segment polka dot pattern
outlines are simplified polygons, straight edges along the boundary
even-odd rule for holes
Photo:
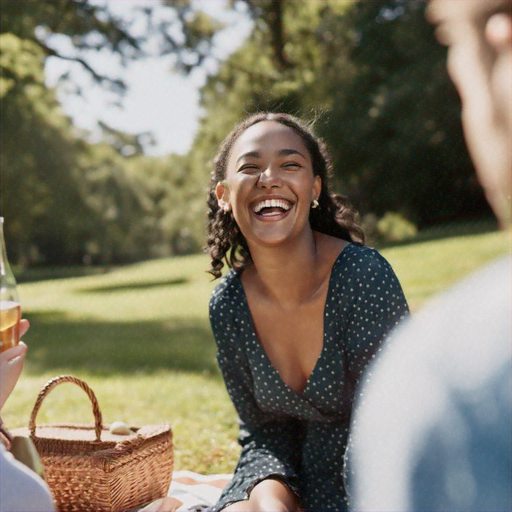
[[[347,500],[343,482],[343,463],[355,390],[365,366],[375,355],[391,329],[408,314],[408,307],[399,282],[387,261],[374,249],[350,243],[339,255],[332,268],[324,313],[324,335],[322,351],[303,391],[299,394],[285,384],[271,363],[257,338],[239,273],[232,270],[215,289],[210,300],[210,319],[218,350],[217,358],[228,392],[239,415],[241,455],[232,481],[223,492],[215,510],[219,510],[234,502],[247,499],[252,488],[263,479],[271,477],[284,481],[297,494],[304,511],[347,511]]]

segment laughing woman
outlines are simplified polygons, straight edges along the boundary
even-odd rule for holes
[[[343,200],[329,192],[328,179],[330,166],[324,145],[301,121],[289,115],[261,113],[242,121],[225,140],[216,159],[210,191],[207,251],[211,258],[211,274],[220,278],[224,260],[232,268],[213,293],[210,304],[210,319],[218,350],[218,361],[227,389],[239,416],[241,455],[232,480],[217,503],[216,510],[245,511],[342,511],[347,509],[342,470],[355,389],[365,367],[391,330],[409,312],[402,289],[391,267],[376,251],[362,245],[363,233],[355,221],[355,213]]]

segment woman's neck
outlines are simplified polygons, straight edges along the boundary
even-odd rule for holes
[[[323,280],[324,268],[322,254],[319,250],[320,240],[324,235],[311,231],[307,235],[279,247],[250,247],[253,265],[244,272],[244,286],[254,287],[257,291],[269,299],[277,302],[284,307],[293,307],[312,298],[321,286]]]

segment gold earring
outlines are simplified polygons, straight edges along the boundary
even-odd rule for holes
[[[317,199],[314,199],[311,204],[312,209],[313,208],[317,208],[319,207],[319,203]]]

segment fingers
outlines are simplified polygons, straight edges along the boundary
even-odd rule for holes
[[[0,364],[0,408],[1,409],[13,390],[18,380],[23,368],[27,347],[22,341],[20,344],[1,353]]]
[[[3,364],[10,364],[16,359],[22,356],[24,356],[27,350],[27,345],[23,342],[19,342],[19,344],[6,350],[0,354],[0,359],[3,368]]]
[[[30,324],[28,320],[26,319],[21,319],[20,324],[20,337],[22,337],[28,330],[30,326]]]

